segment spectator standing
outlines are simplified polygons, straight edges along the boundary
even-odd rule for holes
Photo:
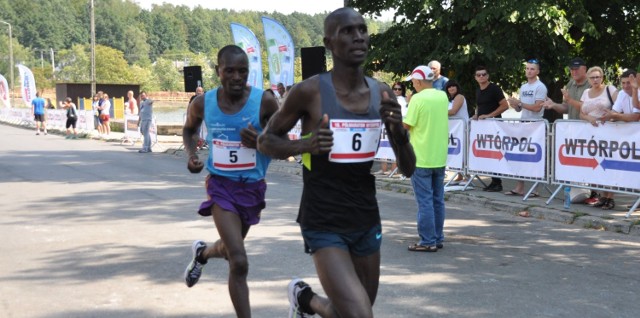
[[[429,61],[428,66],[432,71],[435,75],[435,78],[433,82],[433,87],[438,90],[443,91],[444,91],[445,86],[449,79],[441,74],[441,63],[435,60],[434,60],[430,62]]]
[[[574,100],[580,100],[585,90],[591,87],[591,86],[587,78],[587,67],[585,61],[577,56],[569,62],[568,66],[570,70],[571,78],[563,90],[563,96],[567,95]],[[543,104],[544,109],[552,109],[560,113],[564,113],[568,114],[568,119],[575,120],[580,120],[580,108],[581,104],[577,103],[569,104],[566,99],[561,103],[554,103],[551,99],[547,98]]]
[[[72,102],[72,98],[68,97],[64,99],[63,108],[66,109],[66,115],[67,119],[65,127],[66,127],[66,135],[65,139],[77,139],[77,132],[76,128],[78,116],[77,111],[76,105]]]
[[[103,93],[102,91],[98,91],[93,97],[92,108],[94,111],[94,124],[100,135],[104,134],[103,129],[102,122],[100,118],[101,110],[101,106],[103,101],[102,98]]]
[[[46,101],[46,109],[55,109],[55,106],[52,102],[50,98],[47,98]]]
[[[525,74],[527,82],[522,85],[519,91],[519,98],[509,98],[508,102],[517,112],[521,112],[521,120],[534,120],[543,118],[544,110],[542,105],[547,98],[547,87],[540,81],[538,77],[540,70],[540,65],[538,59],[531,59],[527,61],[525,68]],[[515,189],[505,192],[505,195],[515,195],[524,196],[524,181],[516,181]],[[535,192],[530,195],[533,196],[539,196]]]
[[[142,91],[140,94],[141,101],[140,105],[140,109],[138,125],[143,136],[143,143],[142,148],[137,152],[142,153],[147,153],[152,152],[151,145],[150,129],[152,124],[153,116],[153,100],[148,98],[146,92]]]
[[[36,92],[36,98],[33,99],[31,103],[32,109],[32,115],[34,116],[34,120],[36,125],[36,135],[40,135],[40,129],[42,128],[44,135],[48,134],[47,132],[45,114],[45,100],[41,96],[41,92]]]
[[[604,85],[604,73],[601,67],[595,66],[587,69],[587,75],[591,88],[585,90],[580,100],[575,100],[569,96],[567,91],[563,91],[565,100],[572,106],[581,109],[580,118],[589,122],[597,128],[599,122],[602,123],[602,119],[605,115],[612,107],[617,97],[617,90],[613,85]],[[592,205],[596,207],[603,207],[603,209],[612,209],[616,206],[613,197],[613,192],[603,191],[600,198],[595,191],[585,202],[585,204]]]
[[[202,268],[210,258],[224,258],[228,260],[229,266],[228,288],[237,317],[251,317],[247,278],[249,265],[244,244],[244,240],[251,226],[259,223],[261,211],[265,208],[265,194],[267,185],[264,180],[270,159],[256,150],[257,137],[269,119],[279,108],[277,101],[271,94],[254,87],[247,86],[249,63],[246,53],[239,46],[229,45],[219,50],[216,71],[220,79],[221,86],[208,92],[202,97],[197,97],[189,108],[183,134],[183,139],[188,156],[188,170],[193,173],[198,173],[204,168],[204,162],[200,161],[196,152],[196,144],[198,129],[203,122],[209,131],[207,142],[212,150],[206,165],[209,172],[206,181],[206,187],[209,200],[202,203],[198,212],[201,216],[212,216],[221,239],[209,246],[203,241],[195,241],[192,246],[193,258],[185,272],[185,281],[188,287],[195,285],[201,276]]]
[[[411,180],[418,208],[417,217],[417,228],[420,240],[408,247],[409,251],[426,252],[437,252],[438,248],[443,248],[444,236],[443,229],[445,217],[444,188],[445,167],[447,158],[449,130],[448,125],[448,101],[447,94],[433,87],[435,76],[431,69],[425,66],[417,66],[406,80],[411,80],[417,93],[412,96],[407,115],[403,123],[410,133],[410,141],[416,156],[416,168]]]
[[[110,115],[111,103],[109,99],[109,95],[105,92],[102,97],[102,103],[100,107],[101,112],[100,115],[100,119],[102,127],[102,133],[108,136],[110,133]]]
[[[380,216],[376,195],[375,178],[370,174],[381,131],[380,123],[384,123],[401,172],[410,178],[415,168],[415,158],[406,129],[402,126],[401,109],[388,86],[364,75],[363,63],[366,59],[369,46],[369,36],[364,18],[352,8],[344,7],[331,12],[324,21],[324,45],[331,53],[334,63],[333,70],[309,78],[294,86],[280,110],[271,120],[259,139],[258,149],[268,155],[283,159],[303,152],[303,190],[298,217],[307,252],[311,254],[321,283],[328,297],[323,297],[313,292],[310,286],[300,279],[293,279],[289,285],[290,317],[306,317],[315,313],[323,317],[373,317],[372,307],[377,296],[380,268],[380,248],[382,236]],[[288,133],[298,120],[302,120],[302,140],[289,140]],[[342,125],[361,125],[363,120],[370,124],[356,132],[349,129],[338,129]],[[355,149],[352,141],[359,140]]]
[[[449,101],[448,108],[448,116],[451,117],[462,118],[468,125],[469,119],[469,115],[467,102],[465,97],[462,93],[462,90],[459,84],[454,80],[449,80],[445,86],[445,91],[447,95]],[[468,183],[468,176],[463,176],[462,174],[458,173],[456,177],[449,185],[456,185],[460,183]]]
[[[191,104],[195,98],[199,96],[204,94],[204,90],[203,87],[199,86],[196,89],[195,93],[190,99],[189,104]]]
[[[128,115],[137,115],[138,113],[138,108],[137,101],[134,96],[134,92],[130,90],[130,91],[127,92],[127,103],[125,107],[125,113]]]
[[[636,122],[640,120],[640,109],[634,108],[632,100],[637,99],[639,94],[638,85],[636,78],[637,74],[635,70],[631,69],[627,69],[621,74],[620,81],[622,88],[622,90],[618,92],[618,95],[614,104],[611,110],[605,110],[605,113],[601,119],[602,122],[613,121]]]
[[[473,117],[474,120],[483,120],[489,118],[502,118],[501,114],[509,108],[508,103],[501,88],[494,83],[490,82],[490,76],[486,67],[482,66],[476,67],[475,78],[479,86],[476,92],[476,100],[477,104],[476,113]],[[501,178],[492,177],[489,185],[483,189],[483,191],[494,192],[499,192],[503,191],[502,182]]]

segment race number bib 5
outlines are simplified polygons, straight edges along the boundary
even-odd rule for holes
[[[212,142],[213,146],[211,150],[211,154],[214,168],[227,171],[244,170],[253,169],[256,165],[256,150],[254,149],[244,147],[240,141],[230,141],[215,139]]]
[[[334,142],[331,152],[329,154],[329,161],[339,163],[353,163],[370,161],[374,159],[380,140],[382,124],[380,120],[330,120],[330,128],[333,132]]]

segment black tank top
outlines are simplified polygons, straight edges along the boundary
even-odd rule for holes
[[[375,177],[371,175],[372,161],[353,163],[337,163],[328,161],[328,154],[321,155],[311,155],[311,170],[303,167],[303,178],[304,184],[299,213],[298,221],[304,229],[329,231],[339,233],[345,233],[368,229],[380,223],[380,216],[376,198]],[[379,111],[381,98],[378,82],[370,77],[365,78],[371,94],[367,113],[354,113],[345,109],[338,101],[332,81],[331,73],[321,73],[319,77],[319,84],[322,114],[328,114],[329,119],[380,119]]]

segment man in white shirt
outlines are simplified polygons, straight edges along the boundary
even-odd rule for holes
[[[638,89],[638,84],[636,80],[636,70],[628,69],[623,72],[620,78],[622,89],[618,94],[618,96],[611,110],[606,110],[605,113],[601,119],[603,121],[618,121],[631,122],[640,121],[640,109],[635,108],[633,104],[633,100],[637,100],[639,92]]]
[[[539,61],[536,59],[531,59],[527,61],[525,71],[527,82],[521,86],[520,91],[519,98],[509,98],[508,101],[511,107],[513,107],[516,111],[521,112],[521,119],[528,120],[542,119],[544,113],[543,104],[547,97],[547,87],[540,81],[538,77],[540,70]],[[517,181],[514,189],[504,193],[507,195],[524,195],[524,181]],[[538,195],[532,192],[531,196],[536,196]]]

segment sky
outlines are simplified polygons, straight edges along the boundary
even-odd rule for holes
[[[275,11],[285,14],[289,14],[295,11],[310,14],[321,13],[326,11],[330,12],[344,5],[344,0],[282,0],[192,0],[133,0],[145,9],[150,9],[153,4],[169,3],[175,5],[186,5],[192,8],[199,5],[204,8],[213,9],[226,9],[240,11],[244,10],[274,12]]]

